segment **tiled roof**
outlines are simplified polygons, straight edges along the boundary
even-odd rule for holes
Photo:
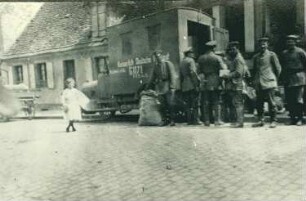
[[[90,9],[86,2],[46,2],[41,8],[33,19],[26,28],[19,38],[15,42],[13,46],[3,55],[6,56],[20,56],[26,54],[38,54],[44,52],[52,51],[59,49],[76,46],[76,45],[90,42]]]

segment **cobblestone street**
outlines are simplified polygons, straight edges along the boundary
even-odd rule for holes
[[[184,123],[174,127],[138,127],[135,122],[83,122],[76,125],[78,131],[68,133],[64,132],[66,126],[64,120],[54,119],[52,120],[17,120],[5,123],[0,123],[0,200],[105,200],[109,201],[126,200],[151,200],[192,201],[196,200],[219,201],[300,201],[305,200],[305,144],[305,127],[287,126],[281,125],[275,129],[262,128],[252,129],[248,123],[244,129],[231,129],[226,126],[219,128],[199,126],[187,127]]]

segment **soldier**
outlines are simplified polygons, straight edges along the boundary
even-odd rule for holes
[[[153,57],[155,58],[155,62],[153,70],[151,76],[149,80],[149,87],[153,85],[160,98],[161,106],[161,110],[163,117],[163,125],[170,123],[170,126],[175,126],[175,120],[174,122],[175,114],[174,105],[175,95],[176,91],[181,88],[180,87],[179,75],[176,71],[172,62],[168,61],[162,54],[162,50],[158,50],[153,53]],[[168,115],[169,121],[167,118]]]
[[[283,71],[283,76],[285,88],[285,92],[287,101],[290,118],[290,124],[295,125],[302,126],[303,110],[303,103],[304,87],[306,84],[306,54],[304,50],[296,46],[297,36],[293,35],[289,35],[287,38],[287,49],[283,53],[282,59]]]
[[[227,51],[227,58],[226,63],[229,70],[229,73],[222,76],[225,80],[225,86],[226,96],[229,101],[230,110],[233,117],[233,123],[231,127],[236,128],[242,128],[244,125],[244,109],[243,86],[243,79],[247,70],[247,67],[245,61],[240,53],[238,47],[240,42],[234,41],[229,43]]]
[[[253,59],[254,79],[254,86],[256,91],[257,99],[256,104],[258,116],[258,122],[252,125],[254,127],[260,127],[264,126],[264,101],[267,100],[269,106],[270,118],[270,128],[275,128],[277,119],[276,118],[276,110],[275,95],[275,91],[278,86],[277,82],[281,71],[281,67],[277,55],[273,52],[268,50],[268,38],[261,38],[259,41],[260,49],[259,53],[256,54]]]
[[[199,57],[198,61],[199,65],[199,73],[204,79],[204,83],[201,88],[201,114],[203,115],[203,119],[205,126],[210,126],[210,107],[212,107],[215,126],[219,126],[222,124],[221,119],[221,108],[220,101],[221,83],[221,79],[219,75],[219,71],[226,68],[221,58],[215,54],[216,41],[210,41],[206,43],[207,52]]]
[[[198,125],[202,124],[198,121],[198,108],[199,86],[199,78],[197,72],[196,65],[194,59],[194,53],[192,49],[188,50],[184,52],[185,57],[182,61],[180,66],[181,80],[181,85],[184,99],[187,104],[186,112],[187,118],[187,124],[190,125]]]

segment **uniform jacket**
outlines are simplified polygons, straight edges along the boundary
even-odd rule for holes
[[[238,53],[235,58],[231,58],[229,55],[227,58],[226,63],[229,70],[230,71],[229,78],[225,80],[225,89],[228,90],[243,90],[243,81],[246,71],[248,70],[244,59],[240,53]]]
[[[155,87],[155,91],[159,94],[165,94],[171,90],[169,89],[179,90],[180,88],[180,83],[179,74],[176,70],[172,62],[168,61],[163,61],[160,63],[155,63],[154,67],[149,80],[149,84],[150,86],[154,85]]]
[[[274,52],[267,50],[263,53],[258,53],[254,56],[253,60],[254,76],[254,85],[255,89],[259,89],[260,87],[263,89],[270,89],[275,88],[278,86],[277,82],[280,74],[281,72],[281,66],[277,56]]]
[[[306,85],[306,54],[304,50],[300,48],[296,47],[291,51],[292,50],[285,50],[283,53],[281,61],[283,69],[283,79],[285,86],[291,87],[292,86],[299,86]]]
[[[197,74],[196,64],[195,63],[194,59],[189,57],[185,57],[182,61],[180,65],[181,83],[181,87],[183,92],[194,90],[199,87],[199,78]]]
[[[204,53],[206,54],[200,56],[198,60],[199,66],[199,74],[203,74],[204,79],[204,83],[202,88],[201,86],[201,90],[217,90],[221,89],[221,79],[219,75],[219,70],[227,68],[221,58],[213,52],[211,50],[211,52]]]

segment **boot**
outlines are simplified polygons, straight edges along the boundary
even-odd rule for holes
[[[218,106],[215,106],[214,109],[214,122],[215,126],[220,126],[224,123],[221,121],[221,108],[218,104]]]
[[[237,122],[236,127],[238,128],[242,128],[244,125],[244,109],[243,105],[238,105],[236,108],[236,118]]]
[[[275,128],[277,124],[276,121],[272,121],[269,127],[271,128]]]
[[[302,126],[303,122],[303,104],[300,104],[300,103],[296,106],[298,107],[297,112],[297,120],[296,125],[298,126]]]
[[[253,124],[252,123],[252,127],[263,127],[264,125],[264,120],[261,118],[260,117],[259,121]]]
[[[202,125],[199,119],[199,115],[198,108],[195,108],[194,111],[193,116],[194,114],[193,121],[193,125]]]
[[[187,120],[187,125],[191,125],[192,123],[191,113],[192,111],[188,108],[186,112]]]
[[[210,125],[209,105],[208,104],[204,104],[201,109],[202,118],[205,126],[209,127]]]

